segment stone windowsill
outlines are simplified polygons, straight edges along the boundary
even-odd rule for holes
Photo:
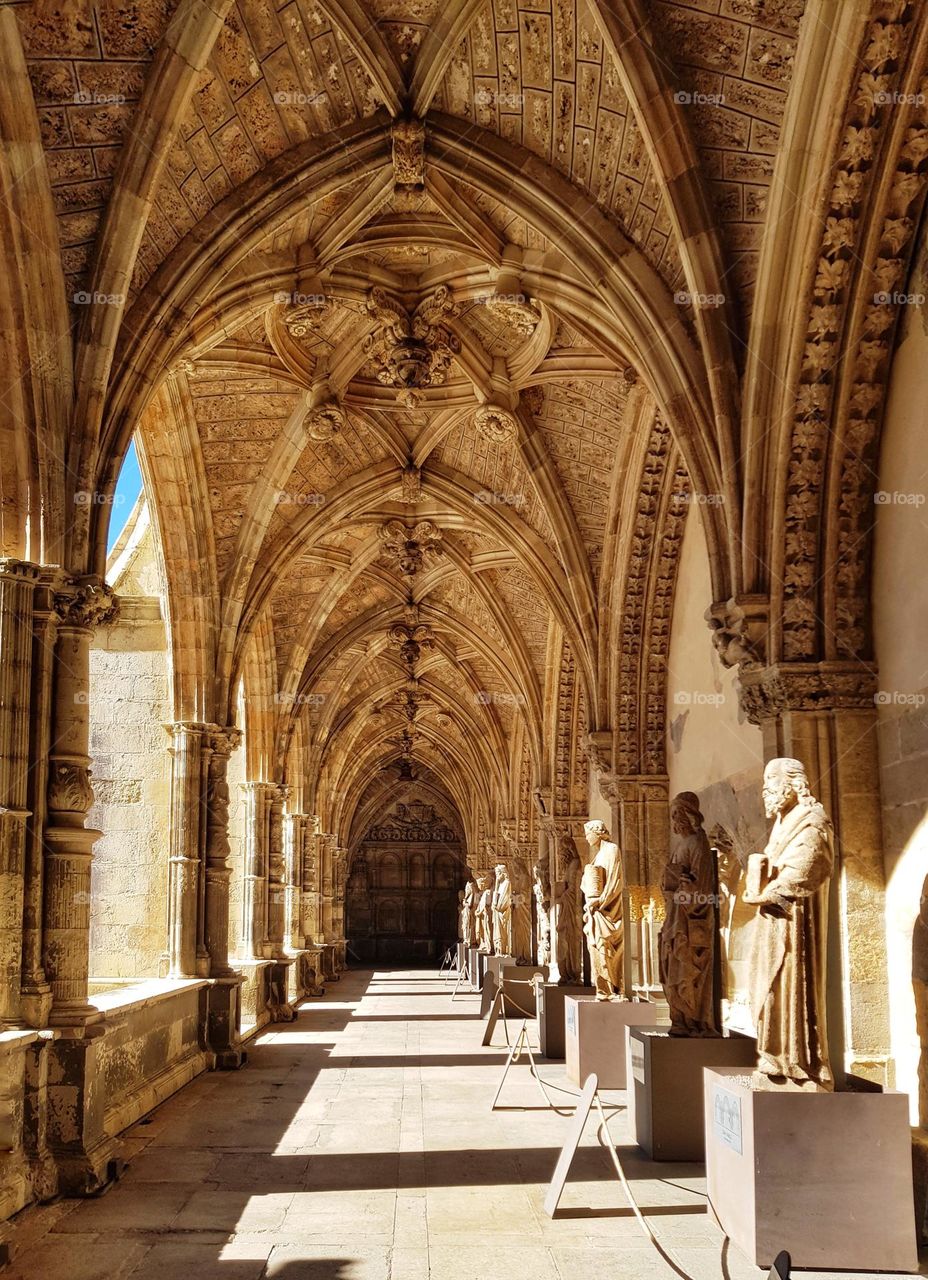
[[[90,1001],[91,1006],[103,1013],[125,1012],[156,1004],[180,993],[203,988],[209,985],[209,980],[205,978],[193,978],[189,979],[156,979],[146,980],[118,989],[106,994],[96,994]]]

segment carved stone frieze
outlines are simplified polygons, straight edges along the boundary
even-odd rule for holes
[[[755,724],[790,711],[807,712],[850,709],[873,710],[877,691],[877,675],[871,668],[856,663],[835,661],[816,664],[782,663],[765,668],[743,670],[739,678],[739,690],[742,709],[750,721]]]

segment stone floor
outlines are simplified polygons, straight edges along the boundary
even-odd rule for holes
[[[497,1048],[482,1048],[476,997],[450,999],[451,986],[428,971],[350,971],[321,999],[306,1002],[295,1024],[273,1028],[253,1042],[247,1067],[238,1073],[202,1076],[132,1129],[125,1140],[129,1166],[122,1181],[97,1201],[68,1201],[23,1212],[12,1226],[13,1261],[3,1280],[402,1280],[574,1280],[671,1278],[676,1272],[645,1238],[590,1124],[555,1221],[546,1217],[541,1203],[568,1123],[564,1116],[545,1110],[524,1066],[514,1066],[500,1101],[513,1110],[489,1111],[506,1057],[502,1028],[496,1030]],[[652,1165],[637,1156],[620,1111],[611,1126],[636,1197],[682,1280],[757,1280],[762,1274],[726,1243],[707,1217],[699,1165]],[[544,1077],[565,1085],[563,1065],[546,1064]]]

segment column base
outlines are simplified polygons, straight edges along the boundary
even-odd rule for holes
[[[90,1029],[94,1034],[87,1036],[63,1033],[49,1048],[48,1089],[48,1149],[58,1169],[59,1192],[66,1195],[89,1196],[98,1194],[120,1176],[124,1164],[118,1141],[104,1133],[104,1091],[101,1086],[100,1051],[106,1028],[100,1026]]]
[[[247,1060],[247,1052],[242,1049],[240,1043],[241,1007],[241,989],[245,975],[231,971],[226,975],[214,977],[207,991],[206,1047],[215,1055],[214,1070],[238,1070]]]

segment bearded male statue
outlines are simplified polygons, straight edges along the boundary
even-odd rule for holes
[[[624,879],[621,853],[617,845],[610,840],[608,827],[600,820],[591,820],[585,824],[584,833],[593,857],[583,870],[581,886],[585,901],[584,912],[584,928],[589,948],[597,1000],[604,1001],[622,997],[624,989],[624,928],[623,899]]]
[[[538,965],[546,965],[551,963],[551,947],[550,912],[551,898],[550,877],[547,856],[539,857],[532,867],[533,891],[536,907],[536,956]]]
[[[752,1008],[757,1025],[758,1073],[776,1085],[833,1089],[826,1028],[826,958],[829,885],[834,866],[833,828],[821,804],[812,796],[803,764],[794,758],[771,759],[764,770],[763,797],[767,816],[775,820],[764,854],[750,854],[744,902],[756,906],[750,984]]]

